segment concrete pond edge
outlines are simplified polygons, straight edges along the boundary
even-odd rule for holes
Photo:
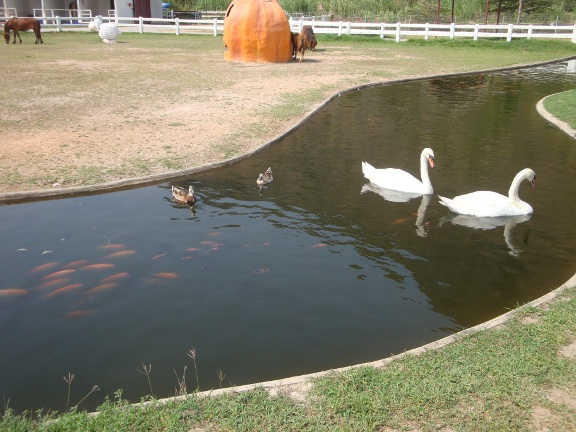
[[[568,123],[561,120],[556,117],[546,110],[544,105],[546,99],[555,95],[549,95],[543,98],[537,103],[536,108],[538,113],[545,119],[554,126],[555,126],[576,140],[576,129],[572,128]],[[560,92],[556,94],[561,94]]]

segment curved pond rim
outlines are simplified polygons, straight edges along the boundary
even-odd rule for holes
[[[554,94],[543,98],[537,103],[536,108],[538,113],[546,120],[554,126],[558,128],[564,132],[571,137],[576,139],[576,129],[572,128],[568,123],[563,121],[559,119],[553,115],[546,109],[544,105],[545,101],[548,97],[554,96]],[[560,92],[556,94],[561,94]]]
[[[318,372],[269,381],[238,386],[216,389],[195,393],[199,397],[209,397],[227,394],[241,393],[253,390],[257,388],[265,388],[271,395],[284,394],[301,401],[312,384],[311,379],[318,378],[334,373],[340,373],[361,367],[383,368],[393,361],[408,355],[419,355],[431,350],[440,349],[465,337],[480,331],[489,330],[504,325],[520,311],[528,307],[542,307],[550,303],[572,288],[576,288],[576,272],[572,277],[559,287],[541,297],[485,322],[430,343],[380,360]],[[145,406],[158,403],[163,404],[186,399],[190,394],[131,404],[135,406]],[[93,412],[89,414],[98,416],[99,412]]]
[[[6,193],[0,194],[0,204],[14,204],[26,202],[32,198],[36,201],[65,198],[75,196],[98,194],[131,189],[148,185],[156,184],[198,173],[230,166],[258,153],[279,141],[294,131],[332,101],[344,94],[368,88],[406,82],[421,81],[434,78],[445,78],[523,69],[524,68],[540,66],[576,59],[576,55],[547,61],[490,69],[416,77],[368,83],[351,87],[337,92],[304,115],[298,122],[280,134],[253,150],[238,156],[213,163],[176,171],[91,185],[54,189],[45,189]]]

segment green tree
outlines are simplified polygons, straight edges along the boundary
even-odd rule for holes
[[[501,5],[501,12],[507,12],[512,14],[517,13],[528,13],[526,14],[547,12],[553,9],[554,3],[559,3],[552,0],[502,0]],[[499,2],[497,0],[493,0],[490,5],[490,9],[493,11],[497,11]]]

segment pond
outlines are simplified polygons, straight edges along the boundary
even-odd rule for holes
[[[65,410],[68,385],[63,378],[73,372],[70,405],[76,405],[96,384],[101,388],[79,407],[92,410],[121,388],[132,402],[150,394],[146,367],[155,397],[173,396],[186,366],[187,391],[261,382],[376,360],[434,341],[492,318],[557,288],[575,272],[576,236],[572,217],[576,210],[576,142],[538,116],[534,105],[546,95],[574,88],[576,76],[566,61],[539,67],[393,83],[342,94],[290,134],[258,154],[233,165],[160,184],[116,192],[0,206],[1,239],[0,284],[0,392],[15,410],[46,408]],[[519,195],[535,209],[533,215],[513,220],[499,220],[490,226],[457,218],[438,202],[437,194],[449,197],[477,190],[492,190],[506,194],[515,174],[527,166],[537,171],[537,189],[524,182]],[[370,186],[361,173],[362,160],[379,167],[399,167],[418,176],[420,150],[430,146],[436,154],[436,167],[430,173],[435,194],[402,202],[391,201]],[[194,211],[171,201],[170,185],[194,186],[199,199]],[[254,180],[270,165],[275,181],[260,190]],[[195,348],[198,379],[189,352]]]

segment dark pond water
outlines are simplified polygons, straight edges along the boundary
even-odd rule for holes
[[[186,364],[188,391],[197,387],[193,364],[187,353],[195,347],[200,390],[220,387],[219,371],[223,372],[222,386],[270,380],[375,360],[436,340],[489,319],[540,296],[564,283],[575,272],[576,142],[538,116],[534,106],[543,96],[576,87],[576,77],[565,62],[531,69],[397,83],[344,94],[279,143],[233,166],[158,185],[99,195],[0,206],[1,241],[0,252],[0,393],[15,410],[66,407],[67,386],[63,376],[73,373],[71,405],[76,404],[96,383],[102,389],[80,405],[91,410],[120,388],[133,401],[150,393],[142,365],[151,366],[150,379],[156,397],[172,396]],[[434,148],[437,166],[431,174],[435,192],[449,197],[481,189],[506,193],[515,173],[528,166],[538,174],[536,190],[524,182],[519,195],[534,207],[534,215],[518,220],[505,220],[489,230],[455,218],[434,196],[393,203],[368,187],[361,173],[362,160],[379,167],[399,167],[418,175],[418,158],[422,147]],[[170,185],[194,185],[200,199],[195,212],[170,202]],[[260,192],[254,180],[267,166],[273,167],[275,181]]]

